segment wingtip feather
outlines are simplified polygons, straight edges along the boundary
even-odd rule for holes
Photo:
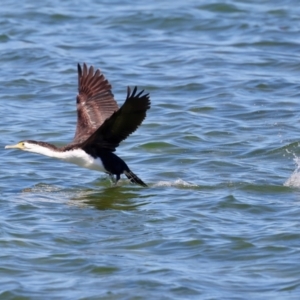
[[[83,76],[86,76],[88,71],[88,69],[86,63],[83,63]]]
[[[131,89],[128,85],[127,87],[127,100],[130,96],[131,93]]]
[[[82,69],[80,63],[77,64],[78,73],[79,77],[82,75]]]

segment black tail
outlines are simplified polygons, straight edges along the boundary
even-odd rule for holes
[[[131,182],[134,183],[138,184],[144,187],[148,187],[141,179],[130,170],[129,169],[126,171],[124,171],[124,173]]]

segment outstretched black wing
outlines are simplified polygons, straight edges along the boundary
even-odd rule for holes
[[[127,138],[130,134],[134,132],[146,117],[146,112],[150,107],[150,103],[149,94],[144,94],[143,95],[144,91],[137,93],[137,87],[135,87],[132,93],[129,86],[127,92],[127,97],[123,105],[119,110],[115,112],[107,119],[104,122],[87,140],[81,144],[82,148],[88,147],[94,144],[96,144],[102,148],[105,148],[111,151],[115,151],[116,147],[120,144],[120,142]]]
[[[78,90],[79,92],[77,96],[77,125],[75,135],[72,144],[82,143],[97,130],[102,123],[116,111],[119,109],[111,91],[111,85],[98,68],[95,73],[92,65],[89,69],[84,62],[83,67],[83,70],[78,63]]]

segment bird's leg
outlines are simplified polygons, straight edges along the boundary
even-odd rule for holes
[[[116,185],[117,183],[120,179],[120,174],[116,174]]]
[[[111,180],[114,186],[115,185],[116,185],[117,182],[116,179],[115,179],[113,174],[109,174]]]
[[[114,186],[117,186],[117,184],[120,179],[120,174],[116,174],[116,177],[114,177],[114,174],[109,174],[111,180]]]

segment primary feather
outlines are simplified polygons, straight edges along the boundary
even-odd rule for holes
[[[76,99],[77,105],[77,125],[75,135],[72,144],[80,143],[84,141],[109,117],[116,111],[118,110],[118,106],[111,91],[111,86],[109,82],[99,70],[94,71],[93,65],[88,69],[87,64],[83,63],[83,70],[78,63],[78,94]]]

